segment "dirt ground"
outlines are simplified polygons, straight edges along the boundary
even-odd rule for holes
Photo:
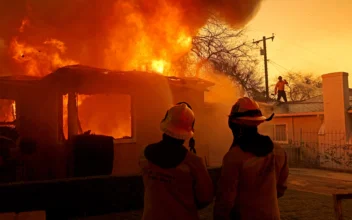
[[[280,199],[279,202],[282,220],[335,220],[332,198],[331,196],[328,196],[310,193],[291,190],[288,190],[283,198]],[[116,214],[111,214],[103,216],[80,218],[86,220],[99,220],[97,219],[106,220],[114,219],[123,220],[140,220],[141,218],[142,211],[135,211],[133,212],[122,213]],[[343,206],[344,220],[352,220],[352,200],[343,200]],[[212,206],[209,207],[201,211],[200,215],[202,220],[212,220]]]

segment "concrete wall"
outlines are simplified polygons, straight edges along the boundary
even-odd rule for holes
[[[350,106],[349,101],[350,91],[348,83],[348,73],[344,72],[336,72],[322,75],[323,85],[324,111],[324,133],[319,138],[319,144],[321,156],[320,165],[324,167],[347,170],[347,169],[352,170],[352,167],[347,165],[351,162],[348,156],[348,153],[352,153],[352,150],[347,150],[346,145],[351,136],[351,115],[347,112]],[[337,163],[333,161],[338,161]]]
[[[342,72],[336,72],[322,75],[323,85],[324,114],[325,116],[324,122],[326,131],[342,132],[349,135],[351,130],[351,119],[347,111],[349,107],[349,92],[348,77],[348,73]]]

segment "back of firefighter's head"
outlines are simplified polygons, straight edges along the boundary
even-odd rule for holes
[[[278,79],[280,82],[282,80],[282,76],[279,76]]]
[[[168,110],[165,117],[162,121],[160,127],[162,132],[167,135],[173,138],[182,140],[186,140],[193,137],[194,131],[194,126],[195,118],[193,110],[190,107],[187,103],[181,102],[183,103],[179,103],[172,107]]]
[[[257,131],[257,126],[267,120],[267,118],[263,116],[259,108],[259,107],[258,103],[254,101],[254,100],[247,97],[242,97],[244,98],[239,98],[232,108],[229,116],[228,123],[229,127],[232,131],[234,135],[244,131],[255,132]]]

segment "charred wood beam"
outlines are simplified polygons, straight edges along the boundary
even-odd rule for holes
[[[11,125],[15,125],[16,121],[12,121],[10,122],[0,122],[0,126],[6,126]]]
[[[77,95],[74,93],[69,93],[68,96],[68,102],[67,106],[68,114],[67,120],[68,128],[68,139],[69,139],[75,135],[77,135],[79,130],[78,123],[78,112],[77,99]]]

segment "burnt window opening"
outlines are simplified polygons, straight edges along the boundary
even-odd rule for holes
[[[90,134],[105,135],[114,137],[115,140],[124,139],[133,139],[132,130],[132,103],[131,96],[126,94],[106,94],[84,95],[77,94],[76,99],[76,103],[78,116],[77,121],[77,129],[79,134],[85,133]],[[67,139],[68,135],[68,95],[63,96],[63,127],[65,139]]]
[[[0,126],[6,126],[15,127],[16,113],[16,104],[15,100],[7,99],[0,99]]]

